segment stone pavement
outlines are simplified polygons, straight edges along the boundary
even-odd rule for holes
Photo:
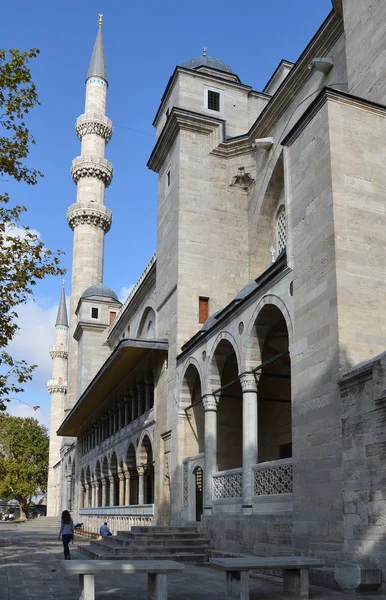
[[[14,524],[0,524],[0,600],[74,600],[78,598],[78,577],[66,575],[61,563],[63,557],[62,544],[57,539],[57,529],[35,529],[27,524],[18,525]],[[186,565],[184,573],[168,576],[169,600],[225,600],[224,574],[206,565]],[[122,576],[96,577],[96,600],[147,600],[147,575],[128,575]],[[281,582],[258,578],[251,578],[251,600],[277,600],[286,598],[282,593]],[[311,586],[311,600],[344,600],[343,594],[323,588]],[[71,547],[72,559],[83,559],[76,549],[79,545],[89,542],[78,538]],[[369,596],[356,595],[356,600],[369,600]],[[386,600],[386,596],[378,594],[377,600]]]

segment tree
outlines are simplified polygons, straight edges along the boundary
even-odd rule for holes
[[[1,412],[0,417],[0,497],[16,499],[20,505],[21,518],[25,518],[33,496],[46,491],[48,471],[49,449],[49,439],[47,429],[34,418],[27,418],[15,417]]]
[[[2,187],[10,178],[29,185],[36,185],[42,173],[35,169],[30,169],[24,162],[28,156],[31,146],[35,141],[24,121],[25,117],[33,107],[40,104],[28,63],[30,59],[36,58],[39,52],[36,48],[24,53],[15,49],[8,52],[0,49],[0,411],[4,411],[11,395],[23,391],[23,384],[31,379],[36,365],[28,365],[25,360],[16,361],[5,349],[18,331],[16,307],[28,300],[37,281],[48,275],[57,275],[65,272],[60,263],[60,251],[54,252],[46,248],[40,238],[21,222],[21,215],[27,211],[26,207],[21,205],[11,206],[9,194],[3,191]]]

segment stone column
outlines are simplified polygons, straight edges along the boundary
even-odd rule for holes
[[[137,415],[137,404],[135,394],[133,391],[131,394],[131,420],[133,421],[136,419]]]
[[[84,508],[89,508],[89,484],[85,484],[85,493],[84,504],[85,504]]]
[[[125,506],[125,477],[123,473],[119,473],[118,478],[119,476],[119,506]]]
[[[115,504],[115,498],[114,500],[115,492],[115,480],[113,476],[111,476],[109,477],[110,487],[110,506],[114,506]]]
[[[131,472],[127,471],[124,473],[125,481],[125,505],[128,506],[130,505],[130,473]]]
[[[128,425],[129,421],[129,396],[130,395],[126,394],[124,396],[124,426]]]
[[[109,411],[108,424],[109,422],[108,437],[110,437],[113,433],[113,412],[111,411]]]
[[[145,383],[139,383],[137,384],[138,396],[138,416],[140,416],[144,413],[145,409],[145,404],[146,388]]]
[[[85,488],[82,486],[80,486],[79,491],[79,506],[80,508],[84,508],[84,502]]]
[[[101,481],[102,483],[102,507],[105,507],[106,505],[106,479],[103,478]]]
[[[117,428],[118,422],[117,424],[118,418],[118,414],[117,406],[115,406],[113,410],[113,434],[115,434],[117,430]]]
[[[208,515],[212,514],[212,499],[213,493],[212,489],[213,485],[213,475],[217,470],[217,410],[218,400],[213,394],[209,394],[202,397],[205,419],[205,445],[204,468],[204,514]]]
[[[145,378],[146,390],[145,406],[145,410],[147,411],[151,409],[154,403],[153,401],[154,397],[154,386],[153,381],[149,378]]]
[[[138,485],[138,504],[143,506],[144,502],[144,475],[145,471],[144,467],[139,466],[141,467],[136,468],[139,476]]]
[[[123,427],[124,426],[123,419],[123,403],[121,400],[118,405],[118,424],[119,432]]]
[[[242,442],[243,450],[243,504],[242,506],[243,514],[252,514],[253,479],[252,474],[252,466],[258,462],[258,402],[257,398],[258,382],[260,377],[260,373],[254,373],[244,373],[240,378],[242,390],[243,405],[242,409],[243,419],[243,438]]]

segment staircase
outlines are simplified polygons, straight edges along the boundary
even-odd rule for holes
[[[132,527],[131,532],[123,531],[114,536],[105,538],[101,541],[92,541],[89,546],[79,546],[78,551],[89,559],[124,560],[166,559],[181,562],[208,562],[209,541],[199,532],[197,527]]]
[[[24,523],[23,527],[28,527],[28,529],[41,530],[49,528],[56,529],[59,531],[61,522],[61,518],[55,516],[51,517],[43,517],[32,519],[30,519]]]

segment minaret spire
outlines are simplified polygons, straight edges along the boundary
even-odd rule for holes
[[[102,14],[98,15],[98,30],[85,85],[85,111],[76,121],[76,132],[81,144],[81,154],[72,161],[71,172],[73,180],[77,187],[76,202],[69,207],[67,214],[68,223],[73,232],[73,249],[71,282],[69,351],[68,388],[65,411],[71,410],[77,399],[78,342],[74,338],[77,322],[76,310],[82,293],[90,286],[103,281],[104,243],[105,233],[109,231],[112,221],[112,213],[105,205],[105,192],[113,177],[113,169],[111,164],[105,157],[105,149],[112,136],[113,128],[111,120],[106,116],[107,78],[102,32]]]
[[[65,295],[64,282],[63,281],[61,294],[55,326],[55,343],[49,349],[52,360],[52,379],[47,382],[48,391],[51,396],[50,417],[49,463],[48,478],[47,511],[48,516],[57,516],[59,509],[59,499],[60,491],[57,484],[54,471],[54,466],[60,459],[60,450],[63,438],[57,437],[56,432],[65,417],[64,407],[67,390],[68,338],[68,325]]]
[[[64,283],[64,279],[62,282],[62,289],[60,301],[59,303],[57,317],[55,325],[62,325],[66,327],[68,327],[68,321],[66,303],[65,294]]]
[[[88,71],[87,75],[87,79],[91,77],[96,77],[103,78],[107,84],[107,73],[105,60],[103,39],[102,32],[102,22],[103,14],[99,12],[98,30]]]

